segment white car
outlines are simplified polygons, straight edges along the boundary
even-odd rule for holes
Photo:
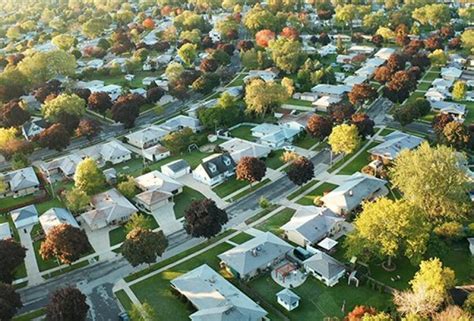
[[[295,151],[295,147],[290,145],[285,145],[287,146],[283,146],[283,149],[286,151],[293,152]]]

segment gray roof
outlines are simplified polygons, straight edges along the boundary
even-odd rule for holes
[[[79,226],[72,214],[67,210],[63,208],[51,208],[42,214],[39,218],[40,223],[45,233],[48,234],[49,230],[54,227],[61,224],[68,224],[74,227],[79,228]]]
[[[162,166],[162,168],[165,167],[169,168],[172,171],[176,173],[183,169],[190,167],[190,166],[186,160],[180,159],[169,163]]]
[[[172,286],[188,299],[198,310],[198,311],[190,315],[190,319],[194,321],[257,321],[262,319],[267,313],[267,312],[219,274],[212,269],[208,265],[204,264],[176,278],[171,281]]]
[[[392,160],[396,158],[402,150],[406,149],[409,150],[413,149],[420,145],[424,140],[424,139],[413,135],[407,134],[399,131],[395,131],[384,137],[384,142],[380,144],[369,150],[369,153],[386,158]]]
[[[300,300],[300,297],[289,289],[285,288],[276,294],[278,298],[284,302],[288,305],[292,306],[292,305]]]
[[[35,135],[38,128],[43,129],[47,128],[47,123],[44,119],[40,118],[33,118],[32,120],[25,122],[22,126],[22,130],[27,139],[31,138],[30,137]]]
[[[343,271],[345,271],[345,267],[338,261],[325,253],[321,251],[317,251],[314,255],[303,262],[304,266],[307,267],[307,266],[325,278],[330,279],[337,275]]]
[[[17,222],[28,219],[32,217],[38,217],[38,213],[36,207],[33,205],[29,205],[15,210],[11,212],[12,221]]]
[[[11,238],[11,231],[9,225],[9,223],[5,222],[4,223],[0,223],[0,240],[7,239]]]
[[[242,277],[256,270],[265,266],[270,263],[275,259],[285,254],[294,248],[292,246],[270,232],[265,232],[248,241],[233,248],[217,256],[225,263],[225,264],[240,274]]]
[[[36,186],[40,184],[35,172],[32,167],[27,167],[21,169],[9,172],[5,175],[5,179],[9,184],[11,191],[17,191]]]

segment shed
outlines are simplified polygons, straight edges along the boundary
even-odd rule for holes
[[[192,171],[191,170],[190,166],[186,160],[180,159],[178,160],[177,160],[161,166],[161,172],[169,177],[174,178],[178,178],[190,173]]]
[[[299,306],[300,297],[289,289],[286,288],[276,294],[278,303],[282,306],[288,311],[292,311],[293,310]]]

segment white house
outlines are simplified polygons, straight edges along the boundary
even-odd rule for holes
[[[384,64],[386,60],[378,57],[374,57],[369,59],[368,59],[364,62],[364,66],[378,67]]]
[[[73,215],[66,209],[62,208],[58,208],[54,207],[56,208],[51,208],[45,212],[39,217],[39,221],[46,235],[47,235],[52,228],[61,224],[67,224],[77,228],[79,228],[79,226]]]
[[[414,149],[420,145],[425,139],[409,134],[399,131],[394,131],[383,138],[384,141],[380,144],[367,151],[375,157],[385,160],[392,161],[404,150],[410,150]]]
[[[395,53],[396,50],[393,48],[389,48],[385,47],[376,52],[374,56],[385,60],[388,60],[391,55]]]
[[[41,171],[48,181],[53,183],[64,178],[72,178],[75,172],[77,165],[83,160],[80,156],[76,154],[68,154],[68,155],[56,158],[48,162],[41,161],[36,165]]]
[[[222,154],[214,154],[207,157],[202,160],[201,164],[197,166],[192,173],[194,179],[203,183],[207,185],[212,186],[224,182],[228,178],[235,175],[235,171],[236,163],[228,153],[224,153]]]
[[[253,78],[260,78],[264,80],[266,82],[273,81],[277,78],[278,74],[270,70],[250,70],[247,75],[248,76],[245,76],[243,80],[246,81]]]
[[[180,194],[183,188],[183,185],[172,178],[165,175],[156,170],[153,171],[135,178],[135,182],[137,186],[142,192],[136,195],[134,199],[138,206],[148,212],[152,212],[172,201],[174,196]]]
[[[323,57],[329,55],[336,54],[337,50],[337,47],[332,44],[329,44],[324,46],[319,49],[318,48],[318,53]]]
[[[452,81],[458,80],[461,76],[463,72],[462,70],[454,67],[445,67],[441,69],[441,76],[443,79],[450,80],[454,80]]]
[[[466,112],[466,105],[453,102],[443,101],[431,101],[430,103],[433,111],[441,113],[448,114],[452,115],[457,120],[462,122],[464,119]]]
[[[343,85],[318,84],[311,89],[311,91],[315,93],[319,96],[341,97],[346,93],[351,91],[351,88],[347,86]]]
[[[0,198],[8,197],[13,195],[14,198],[32,194],[39,190],[40,184],[33,167],[27,167],[21,169],[8,172],[3,175],[3,180],[6,185],[6,189],[0,193]]]
[[[454,81],[453,79],[436,78],[432,83],[432,86],[438,90],[444,91],[448,91],[451,86],[453,85]]]
[[[277,298],[277,302],[282,306],[288,311],[291,311],[295,309],[299,306],[300,297],[297,295],[292,291],[286,288],[285,288],[276,294]]]
[[[328,109],[331,104],[335,104],[340,102],[343,99],[339,97],[323,96],[311,104],[316,108],[317,111],[328,112]]]
[[[349,52],[353,52],[359,54],[363,54],[368,55],[372,54],[375,50],[375,48],[370,46],[358,45],[352,45],[348,50]]]
[[[377,67],[370,65],[365,65],[363,66],[354,72],[358,76],[363,77],[366,79],[371,79],[373,76],[377,68]]]
[[[251,129],[252,136],[259,138],[260,143],[274,149],[280,148],[287,144],[292,142],[296,136],[300,133],[300,130],[284,126],[281,126],[267,123],[263,123]]]
[[[358,85],[363,83],[368,79],[364,76],[361,76],[351,75],[347,77],[343,82],[345,85],[352,88],[354,85]]]
[[[247,157],[264,158],[268,156],[271,152],[271,148],[265,145],[247,141],[242,139],[237,138],[233,138],[219,145],[223,150],[230,154],[230,155],[237,164],[242,157]]]
[[[25,122],[21,127],[23,136],[26,138],[25,139],[29,140],[35,136],[38,135],[47,128],[47,122],[43,119],[39,117],[33,117],[29,121]]]
[[[38,223],[38,213],[36,207],[33,205],[29,205],[18,209],[16,209],[10,212],[11,217],[14,224],[17,229],[20,229],[31,226],[37,223]]]
[[[77,153],[80,157],[84,159],[89,157],[93,159],[101,166],[105,165],[108,162],[115,165],[126,161],[131,159],[132,152],[126,148],[123,144],[115,140],[109,142],[92,146],[81,150]]]
[[[433,88],[429,88],[425,95],[424,95],[426,99],[433,102],[436,101],[442,101],[447,99],[451,96],[450,95],[449,91],[435,88],[431,87]]]
[[[169,177],[176,179],[177,178],[181,177],[190,173],[191,172],[191,168],[189,164],[185,160],[181,159],[174,161],[161,166],[161,172]]]
[[[314,255],[309,258],[302,263],[306,271],[311,274],[316,278],[321,281],[326,285],[331,287],[337,284],[340,278],[344,276],[345,272],[345,268],[344,265],[324,252],[317,250],[313,250]]]
[[[202,128],[198,119],[188,116],[183,115],[179,115],[177,116],[172,118],[168,120],[159,126],[161,128],[169,132],[177,131],[187,127],[191,128],[193,132],[199,132]]]
[[[149,125],[149,126],[141,130],[136,131],[125,136],[128,144],[132,145],[139,148],[147,148],[154,145],[158,144],[163,137],[170,132],[156,125]]]

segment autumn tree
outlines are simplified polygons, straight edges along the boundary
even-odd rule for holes
[[[134,178],[131,176],[127,176],[127,178],[117,184],[117,188],[121,194],[122,194],[129,199],[132,199],[137,193],[135,182]]]
[[[186,151],[187,149],[194,141],[193,139],[194,135],[193,131],[188,127],[183,128],[183,129],[169,133],[163,137],[162,142],[163,146],[165,146],[171,153],[176,154]]]
[[[362,306],[355,306],[353,310],[348,313],[345,319],[347,321],[361,321],[364,316],[371,315],[375,315],[377,312],[375,308],[361,305]]]
[[[468,184],[469,180],[464,169],[459,164],[463,161],[461,156],[457,154],[453,149],[445,146],[430,147],[428,143],[424,142],[415,150],[403,150],[395,160],[390,172],[392,184],[402,192],[406,200],[425,212],[428,217],[432,220],[441,220],[450,219],[457,220],[465,217],[471,207],[467,197],[469,189]]]
[[[452,91],[452,96],[453,100],[459,101],[464,99],[467,91],[467,85],[465,81],[464,81],[459,80],[454,83]]]
[[[448,22],[451,16],[448,6],[444,4],[427,4],[427,5],[417,8],[413,11],[412,15],[413,19],[417,20],[420,24],[431,27],[438,28],[442,25]]]
[[[77,95],[73,94],[61,94],[53,99],[46,101],[42,107],[41,111],[45,119],[51,122],[59,122],[62,114],[67,114],[72,115],[77,117],[81,117],[85,112],[85,101]]]
[[[432,65],[440,67],[445,66],[448,60],[448,56],[444,52],[442,49],[437,49],[428,55],[428,57],[430,60]]]
[[[0,282],[11,284],[13,280],[13,274],[16,268],[22,264],[24,260],[26,254],[26,250],[21,244],[14,240],[15,239],[9,238],[11,239],[0,240],[0,265],[3,267],[0,270]]]
[[[292,40],[298,40],[299,38],[299,33],[297,29],[296,28],[287,26],[283,28],[280,34],[283,37],[288,38]]]
[[[392,54],[388,59],[386,65],[390,72],[393,74],[398,71],[403,70],[405,69],[405,65],[406,61],[404,57],[398,54]]]
[[[311,160],[305,157],[301,156],[296,159],[289,165],[289,169],[287,173],[288,177],[294,184],[298,185],[302,185],[314,178],[314,165]]]
[[[383,84],[391,80],[392,74],[390,70],[387,66],[382,66],[377,68],[374,75],[374,79],[379,82]]]
[[[236,178],[239,180],[246,180],[251,184],[255,182],[261,181],[265,175],[266,171],[266,167],[265,162],[255,157],[244,156],[240,159],[237,165],[236,170]]]
[[[60,151],[64,149],[69,145],[70,141],[70,135],[63,124],[57,123],[52,125],[48,128],[42,131],[38,136],[38,142],[40,146],[49,148],[50,149],[54,149]]]
[[[454,121],[454,117],[450,114],[440,113],[434,117],[432,124],[433,129],[438,138],[439,139],[442,135],[444,129],[447,124],[453,121]]]
[[[361,137],[372,136],[374,133],[374,129],[375,123],[374,121],[370,119],[368,115],[364,113],[356,113],[352,115],[351,119],[351,123],[355,125],[359,134]]]
[[[15,292],[15,288],[11,285],[0,282],[0,320],[10,321],[16,314],[18,310],[23,306],[20,295]]]
[[[197,48],[196,44],[186,43],[179,48],[177,52],[178,55],[182,60],[185,64],[189,66],[192,65],[197,55]]]
[[[345,102],[339,102],[341,103],[331,104],[328,108],[328,112],[333,122],[339,124],[351,119],[352,115],[356,112],[352,104]]]
[[[101,114],[105,114],[106,111],[111,108],[113,104],[111,99],[109,95],[107,93],[103,92],[94,92],[89,96],[88,101],[88,107],[93,111],[97,112]]]
[[[102,189],[105,185],[105,177],[102,171],[99,169],[95,160],[91,158],[86,158],[77,165],[76,170],[74,176],[75,187],[83,191],[88,195],[92,195],[96,193]]]
[[[131,232],[135,229],[151,230],[153,226],[152,220],[151,219],[149,215],[142,214],[138,213],[134,213],[130,218],[125,225],[125,230],[127,234]]]
[[[392,101],[400,103],[409,97],[411,91],[415,88],[416,84],[414,80],[406,71],[398,71],[392,76],[391,80],[387,84],[384,90],[384,95]]]
[[[204,58],[206,59],[202,59],[200,65],[200,70],[203,72],[214,72],[218,69],[219,65],[219,64],[215,59],[211,58]]]
[[[91,246],[84,231],[78,228],[68,224],[60,224],[50,229],[45,239],[41,244],[39,253],[44,260],[47,260],[53,258],[57,258],[62,264],[70,264],[80,258],[81,256],[90,252]]]
[[[85,321],[90,306],[86,302],[86,296],[79,290],[70,286],[57,289],[51,295],[48,305],[46,307],[46,319],[49,321],[63,321],[68,320]]]
[[[470,139],[470,135],[466,127],[461,123],[457,121],[453,121],[445,125],[443,129],[441,138],[441,142],[445,143],[447,145],[457,149],[461,149],[467,146]]]
[[[121,99],[119,98],[116,103],[114,103],[111,109],[112,117],[114,121],[123,123],[125,128],[130,128],[134,126],[136,118],[138,117],[140,110],[140,106],[142,102],[135,101],[132,99],[125,98]]]
[[[357,106],[362,104],[367,101],[374,100],[377,96],[377,92],[371,85],[367,84],[363,83],[365,84],[358,84],[354,85],[348,95],[349,99],[349,100],[352,104]]]
[[[204,237],[208,239],[216,235],[221,231],[224,224],[228,222],[228,217],[226,211],[218,208],[213,200],[209,199],[205,199],[201,200],[194,200],[185,211],[185,215],[184,228],[188,234],[194,237]]]
[[[205,73],[202,75],[193,82],[192,87],[194,91],[199,92],[203,94],[208,94],[212,92],[220,83],[220,77],[215,73]]]
[[[30,119],[30,113],[21,106],[19,100],[11,100],[1,108],[0,113],[0,121],[3,127],[15,127],[20,126]]]
[[[285,88],[279,84],[274,82],[266,82],[260,79],[254,79],[246,86],[245,95],[246,111],[251,112],[260,116],[264,117],[268,111],[281,105],[288,97],[287,93]]]
[[[76,213],[80,212],[85,209],[89,204],[91,199],[92,198],[83,191],[77,188],[73,188],[65,193],[65,202],[68,208],[71,212]]]
[[[270,42],[271,41],[275,39],[275,33],[270,30],[266,29],[258,31],[255,36],[257,45],[265,48],[268,47],[268,46]]]
[[[101,128],[98,122],[92,119],[81,119],[75,132],[77,136],[82,137],[86,137],[88,140],[92,140],[92,138],[98,135],[101,130]]]
[[[331,120],[327,117],[316,114],[313,114],[308,120],[306,127],[307,132],[313,137],[317,138],[321,140],[322,140],[328,136],[329,136],[332,130],[332,124]]]
[[[351,154],[359,148],[361,142],[360,138],[359,133],[355,125],[341,124],[333,128],[331,133],[328,139],[328,142],[331,147],[332,152],[337,154],[338,153]]]
[[[144,263],[150,264],[156,262],[157,257],[162,255],[168,246],[168,242],[165,236],[161,230],[157,232],[141,228],[135,228],[127,234],[126,238],[121,248],[122,254],[133,267],[137,266]]]
[[[269,42],[269,47],[271,54],[272,59],[275,63],[278,68],[288,73],[293,73],[302,65],[306,58],[306,56],[302,49],[301,43],[297,40],[293,40],[288,38],[283,37]]]

